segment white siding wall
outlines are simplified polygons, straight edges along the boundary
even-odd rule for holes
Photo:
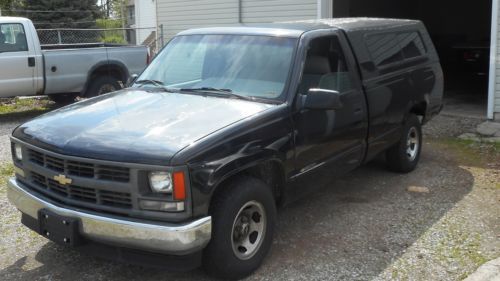
[[[305,19],[313,19],[317,17],[317,0],[209,0],[193,0],[189,1],[179,0],[157,0],[157,12],[158,24],[163,24],[165,36],[167,40],[180,31],[192,28],[212,26],[231,25],[237,24],[240,20],[240,11],[241,13],[241,23],[261,23],[277,21],[281,21]]]
[[[500,10],[499,12],[500,6],[497,0],[493,0],[492,21],[491,40],[491,50],[489,86],[488,113],[488,117],[493,119],[500,120]]]
[[[497,14],[498,19],[497,20],[497,34],[496,55],[496,78],[494,100],[493,110],[495,119],[500,120],[500,10]]]
[[[308,19],[313,19],[317,18],[317,0],[241,0],[242,10],[242,23],[263,23],[277,21],[286,21]]]
[[[154,31],[156,32],[156,0],[136,0],[135,5],[135,16],[136,20],[135,23],[135,27],[140,28],[148,28],[146,29],[138,29],[136,32],[137,43],[139,44],[143,43],[146,38]]]
[[[221,25],[227,25],[237,23],[239,14],[238,9],[238,0],[193,0],[189,1],[181,0],[158,0],[157,9],[158,25],[163,24],[165,37],[166,41],[179,32],[187,29],[199,27]]]

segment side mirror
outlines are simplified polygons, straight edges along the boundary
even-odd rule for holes
[[[132,74],[127,81],[127,85],[125,86],[129,87],[135,82],[138,77],[138,74]]]
[[[323,89],[311,88],[313,89],[309,89],[308,94],[304,97],[303,104],[303,108],[315,110],[332,110],[339,109],[343,107],[343,105],[340,99],[340,95],[338,91]]]

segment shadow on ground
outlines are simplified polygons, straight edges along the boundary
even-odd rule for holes
[[[411,174],[403,175],[387,172],[383,161],[379,159],[336,181],[326,182],[321,189],[305,198],[279,211],[279,221],[272,249],[262,267],[248,280],[298,280],[342,280],[347,279],[365,280],[374,278],[399,257],[428,229],[445,215],[459,201],[470,192],[474,182],[473,176],[466,170],[460,167],[451,154],[432,145],[426,145],[419,168]],[[39,279],[60,280],[204,280],[209,278],[200,270],[184,273],[171,273],[164,270],[144,268],[102,260],[80,254],[75,250],[69,250],[48,242],[37,251],[32,262],[25,256],[0,271],[0,275],[6,280],[34,280]],[[420,186],[429,188],[430,193],[411,193],[406,190],[410,186]],[[27,266],[27,262],[36,264]]]

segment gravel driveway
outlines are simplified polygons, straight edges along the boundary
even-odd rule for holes
[[[489,148],[457,142],[450,137],[474,128],[481,121],[439,116],[426,128],[427,137],[419,168],[411,174],[403,175],[387,172],[382,159],[378,159],[338,180],[325,179],[321,189],[310,196],[279,211],[277,231],[271,252],[261,268],[247,280],[455,280],[464,278],[481,264],[500,255],[500,182],[500,155]],[[0,280],[210,280],[201,270],[184,273],[175,273],[117,263],[82,255],[77,251],[61,247],[38,236],[20,225],[18,212],[6,201],[4,187],[0,187]],[[9,159],[7,135],[20,121],[11,120],[0,124],[0,159]]]
[[[10,145],[9,136],[14,128],[19,125],[22,121],[20,120],[8,120],[6,117],[4,120],[0,119],[0,164],[5,162],[10,161],[11,157],[10,150]]]
[[[25,122],[34,117],[34,115],[18,115],[17,117],[13,116],[4,116],[0,115],[0,164],[11,161],[10,142],[9,137],[14,129],[19,125]]]

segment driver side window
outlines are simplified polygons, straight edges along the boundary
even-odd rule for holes
[[[24,32],[24,29],[22,25],[17,23],[13,24],[7,23],[9,24],[0,24],[0,52],[13,52],[28,51],[28,45],[26,40],[26,36]]]
[[[337,37],[333,36],[323,37],[312,40],[309,46],[306,59],[301,82],[299,86],[299,94],[307,94],[309,89],[316,88],[338,91],[340,93],[345,92],[352,89],[352,85],[345,58]]]

